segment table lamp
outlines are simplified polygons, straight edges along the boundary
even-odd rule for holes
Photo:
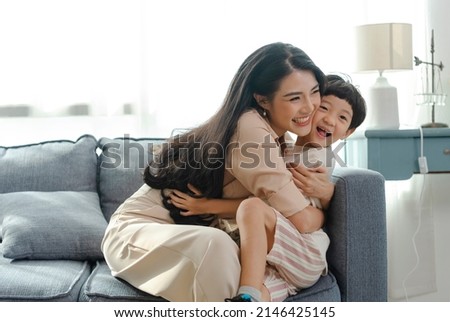
[[[399,129],[399,119],[397,89],[388,82],[387,78],[383,76],[384,71],[399,70],[412,70],[413,55],[412,52],[412,25],[405,23],[384,23],[380,24],[373,24],[358,26],[356,28],[356,72],[371,71],[379,71],[379,76],[375,83],[370,88],[367,102],[370,118],[368,127],[374,128],[395,129]]]

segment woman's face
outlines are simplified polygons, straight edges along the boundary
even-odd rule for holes
[[[319,89],[319,84],[314,75],[311,71],[296,70],[282,80],[278,91],[274,94],[273,99],[261,105],[267,111],[269,123],[279,137],[288,131],[300,136],[305,136],[310,132],[311,126],[312,116],[315,110],[320,104],[321,99]]]

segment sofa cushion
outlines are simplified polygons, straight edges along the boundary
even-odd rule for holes
[[[167,301],[163,298],[159,297],[140,291],[123,280],[113,277],[110,270],[104,261],[98,261],[94,269],[82,289],[80,296],[80,301],[116,301],[120,302],[129,301]],[[334,275],[330,274],[321,277],[317,283],[310,288],[301,290],[296,294],[287,298],[285,301],[290,302],[294,301],[307,302],[331,302],[335,301],[338,302],[341,300],[339,288]]]
[[[300,290],[297,294],[289,297],[284,301],[289,302],[340,302],[341,300],[340,290],[335,277],[331,272],[326,275],[321,277],[316,284],[308,288]]]
[[[153,301],[151,302],[160,301],[166,301],[165,299],[148,294],[135,288],[123,280],[113,277],[109,268],[104,261],[98,261],[96,264],[94,269],[82,289],[80,295],[80,301],[90,301],[94,302],[103,301]]]
[[[4,258],[2,252],[2,244],[0,244],[0,301],[77,301],[80,290],[90,274],[90,268],[87,262],[64,260],[56,260],[52,261],[44,260],[12,260]]]
[[[158,149],[165,139],[156,139],[148,138],[136,139],[126,137],[114,139],[101,138],[98,145],[102,152],[99,156],[98,169],[98,186],[102,210],[107,221],[121,203],[141,187],[143,183],[143,172],[149,161],[152,161],[153,149]]]
[[[66,140],[45,142],[27,145],[11,147],[0,147],[0,193],[24,191],[96,191],[96,166],[97,168],[96,139],[92,136],[88,135],[84,135],[75,142]]]
[[[103,258],[100,246],[103,235],[107,225],[106,221],[100,209],[98,195],[93,192],[61,191],[57,192],[47,192],[32,191],[28,192],[17,192],[0,194],[0,214],[4,214],[3,229],[3,252],[5,257],[16,259],[61,259],[82,260]]]
[[[96,181],[97,161],[97,152],[96,154],[97,143],[96,139],[90,135],[83,135],[75,142],[67,140],[49,141],[26,145],[7,147],[0,146],[0,193],[14,192],[19,191],[97,191]],[[1,229],[3,218],[0,213],[0,241],[2,240]]]

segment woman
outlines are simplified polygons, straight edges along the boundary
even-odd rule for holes
[[[111,218],[102,245],[105,258],[114,276],[120,277],[139,289],[172,301],[221,301],[236,294],[239,281],[240,267],[237,246],[225,232],[216,228],[216,219],[210,216],[182,216],[179,209],[168,202],[171,188],[189,193],[188,184],[202,188],[203,198],[244,198],[252,195],[262,199],[290,220],[299,231],[308,232],[320,229],[324,220],[323,212],[311,206],[294,184],[291,173],[287,170],[280,152],[287,130],[299,136],[305,136],[311,130],[311,116],[319,104],[325,81],[324,74],[303,51],[289,44],[274,43],[259,48],[245,60],[233,78],[222,106],[217,113],[202,125],[174,138],[163,148],[156,161],[146,168],[144,176],[145,184],[118,208]],[[217,215],[222,218],[234,218],[235,214],[225,209]]]

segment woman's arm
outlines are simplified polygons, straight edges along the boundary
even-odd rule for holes
[[[193,197],[187,194],[177,190],[173,190],[170,194],[170,202],[180,209],[184,209],[186,211],[181,211],[180,214],[186,216],[206,214],[214,214],[224,218],[235,218],[236,212],[239,205],[245,198],[233,199],[213,199],[201,197]],[[195,195],[200,196],[201,192],[191,185],[188,185],[189,188]]]
[[[329,178],[326,167],[323,166],[315,168],[308,168],[300,164],[289,168],[293,176],[293,180],[297,187],[301,190],[303,194],[309,197],[315,197],[320,199],[323,208],[327,209],[334,193],[335,185],[329,181]]]

